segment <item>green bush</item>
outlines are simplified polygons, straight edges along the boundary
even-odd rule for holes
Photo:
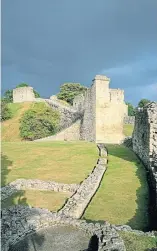
[[[4,121],[10,119],[12,117],[12,113],[9,107],[8,106],[7,102],[4,100],[2,100],[1,103],[1,121]]]
[[[60,116],[58,111],[53,110],[44,103],[34,103],[30,109],[25,112],[21,120],[20,121],[20,136],[24,139],[28,140],[32,140],[39,139],[45,137],[50,136],[56,133],[58,129],[59,125]]]

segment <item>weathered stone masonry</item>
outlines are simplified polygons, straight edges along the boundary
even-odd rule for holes
[[[68,184],[60,183],[52,181],[45,181],[34,179],[35,180],[29,179],[18,179],[3,187],[1,189],[1,200],[3,200],[7,198],[13,194],[21,190],[35,190],[48,191],[63,192],[67,192],[74,193],[79,188],[79,184]]]
[[[1,213],[2,215],[2,230],[1,247],[2,251],[8,251],[10,247],[14,246],[17,242],[25,238],[29,234],[33,233],[42,229],[47,228],[53,226],[70,225],[84,231],[90,235],[96,235],[99,240],[99,251],[114,251],[112,250],[121,251],[126,251],[123,240],[122,240],[117,232],[113,226],[107,222],[104,222],[104,224],[95,223],[88,223],[84,220],[73,219],[64,215],[60,215],[57,213],[53,213],[45,209],[35,208],[31,208],[24,206],[15,206],[9,209],[3,209]]]
[[[106,158],[107,154],[106,150],[103,144],[101,145],[102,144],[98,145],[100,158],[99,158],[96,166],[93,170],[91,174],[83,181],[75,194],[70,198],[69,199],[63,208],[63,209],[60,210],[59,214],[63,214],[70,217],[75,218],[80,218],[83,214],[85,210],[92,198],[96,192],[99,186],[103,176],[107,168],[106,166],[107,162]]]
[[[138,155],[145,165],[149,172],[149,182],[153,204],[154,218],[155,216],[154,223],[156,222],[155,227],[157,227],[157,103],[153,102],[136,112],[135,120],[135,124],[132,141],[133,145],[133,151]]]
[[[109,86],[110,79],[105,76],[100,75],[96,75],[92,83],[91,88],[89,88],[85,94],[84,101],[81,95],[79,100],[77,96],[74,100],[74,107],[78,107],[83,108],[84,112],[82,119],[82,124],[80,130],[80,139],[88,141],[93,141],[97,143],[120,143],[124,140],[123,129],[123,125],[124,117],[127,113],[127,106],[124,102],[124,91],[119,89],[110,89]]]
[[[26,101],[35,101],[35,96],[33,90],[33,88],[31,87],[18,87],[20,88],[13,89],[13,101],[14,103],[18,103]]]

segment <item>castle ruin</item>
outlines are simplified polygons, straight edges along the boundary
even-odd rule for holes
[[[58,110],[61,115],[61,121],[60,130],[57,134],[43,139],[39,139],[38,141],[44,140],[83,140],[90,141],[98,143],[112,143],[119,144],[124,140],[123,127],[124,116],[127,114],[127,110],[128,108],[124,101],[124,91],[119,89],[110,89],[109,86],[110,79],[105,76],[101,75],[96,75],[92,83],[91,87],[87,89],[86,93],[76,96],[73,102],[73,106],[69,107],[65,106],[59,102],[56,98],[46,99],[35,99],[32,87],[26,87],[18,88],[13,90],[13,102],[35,101],[42,102],[46,102],[54,109]]]
[[[33,88],[31,87],[18,87],[20,88],[13,89],[13,103],[19,103],[29,101],[35,101],[35,96],[33,90]]]
[[[83,111],[83,115],[82,122],[80,130],[80,135],[81,139],[89,141],[93,141],[99,143],[120,143],[124,139],[123,130],[123,123],[124,117],[127,112],[127,106],[124,102],[124,91],[119,89],[109,89],[109,85],[110,79],[105,76],[100,75],[96,75],[91,86],[85,94],[84,99],[81,94],[80,99],[77,95],[73,102],[73,106],[77,109]]]

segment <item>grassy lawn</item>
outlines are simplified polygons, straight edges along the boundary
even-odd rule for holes
[[[123,239],[126,247],[126,251],[153,251],[152,248],[156,248],[157,247],[157,237],[155,238],[144,236],[138,236],[132,233],[123,232],[119,232],[120,235]]]
[[[2,208],[7,208],[13,205],[29,205],[33,207],[37,207],[49,209],[51,211],[56,211],[60,209],[65,202],[67,198],[68,198],[72,195],[69,193],[58,192],[48,191],[39,191],[31,190],[27,190],[25,191],[20,191],[14,194],[2,202]]]
[[[106,220],[113,224],[126,224],[130,225],[133,229],[145,229],[148,223],[147,209],[148,201],[148,187],[146,179],[146,173],[144,168],[133,152],[124,146],[108,145],[109,155],[109,159],[108,168],[104,176],[99,189],[86,210],[84,216],[84,218],[91,220],[98,220],[102,221]]]
[[[134,127],[134,125],[128,124],[124,124],[123,131],[124,129],[124,135],[127,136],[132,136],[133,131]]]
[[[98,156],[98,152],[96,144],[88,142],[84,142],[78,141],[80,142],[2,142],[2,167],[1,182],[3,186],[19,178],[49,180],[66,183],[79,183],[85,179],[89,174],[91,172],[97,161]]]
[[[19,127],[20,125],[19,120],[24,112],[30,108],[31,104],[31,102],[27,102],[23,103],[12,103],[8,104],[9,107],[11,111],[13,116],[12,118],[8,120],[3,122],[2,125],[2,133],[1,140],[4,141],[9,141],[7,142],[16,141],[21,141],[21,139],[19,133]]]

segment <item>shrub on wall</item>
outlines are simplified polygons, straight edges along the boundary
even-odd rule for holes
[[[64,100],[72,105],[73,103],[74,98],[78,95],[82,93],[86,93],[85,92],[87,89],[87,87],[83,86],[79,83],[65,83],[60,87],[60,91],[57,96],[58,99]]]
[[[20,136],[24,139],[29,140],[33,140],[38,139],[52,135],[56,133],[58,129],[59,125],[60,115],[58,111],[56,111],[49,107],[44,103],[34,103],[30,109],[25,112],[21,120],[20,121]]]
[[[2,100],[1,103],[1,121],[4,121],[10,119],[12,116],[11,110],[10,110],[6,101],[4,100]]]

